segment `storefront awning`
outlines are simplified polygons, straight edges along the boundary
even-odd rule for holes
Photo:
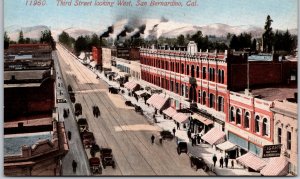
[[[168,100],[168,98],[165,98],[163,94],[153,94],[147,101],[147,103],[153,106],[157,109],[159,110],[165,105]]]
[[[288,161],[286,157],[282,156],[281,157],[277,157],[271,158],[270,159],[268,163],[260,172],[263,176],[286,176],[288,173]]]
[[[240,163],[242,165],[252,169],[256,171],[260,171],[265,165],[266,167],[267,162],[259,157],[256,156],[250,152],[246,153],[246,154],[241,156],[236,159],[238,163]]]
[[[135,91],[135,94],[139,96],[146,93],[149,94],[151,94],[146,90],[138,90],[140,91]]]
[[[172,117],[177,114],[177,112],[174,108],[170,107],[165,110],[163,110],[163,113],[170,117]]]
[[[127,82],[124,84],[125,85],[123,86],[129,90],[133,90],[139,85],[137,83],[133,82]]]
[[[207,125],[213,124],[213,121],[206,118],[202,116],[197,114],[193,114],[192,117],[197,120],[203,123],[203,124],[209,126]]]
[[[188,122],[189,115],[188,117],[186,114],[182,113],[178,113],[176,114],[172,117],[175,121],[176,121],[180,123],[183,123]]]
[[[216,145],[224,142],[225,140],[225,133],[219,129],[214,127],[205,134],[203,135],[202,139],[207,142],[211,145]]]
[[[233,150],[237,148],[237,146],[229,141],[224,141],[226,142],[217,145],[216,147],[224,151],[228,151]]]

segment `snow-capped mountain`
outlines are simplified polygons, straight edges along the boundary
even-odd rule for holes
[[[141,25],[146,25],[146,28],[141,36],[145,38],[157,38],[161,36],[168,37],[176,37],[181,34],[185,35],[189,34],[193,34],[198,31],[202,31],[202,35],[213,35],[217,37],[225,37],[229,33],[238,35],[243,32],[251,33],[253,37],[261,37],[264,30],[263,27],[259,27],[251,25],[231,26],[226,24],[218,23],[206,25],[195,25],[166,20],[162,21],[161,19],[150,19],[138,20],[138,22],[135,22],[129,19],[123,19],[118,21],[113,24],[114,32],[109,37],[116,38],[119,33],[123,31],[126,25],[131,25],[134,30],[127,34],[127,38],[134,34]],[[39,39],[42,31],[50,28],[43,25],[34,26],[30,27],[22,27],[15,25],[13,26],[5,27],[5,30],[8,34],[11,40],[17,40],[19,36],[19,32],[22,30],[25,38],[27,37],[35,39]],[[52,34],[54,39],[57,40],[59,34],[63,31],[67,32],[71,36],[76,39],[79,35],[91,35],[94,33],[100,35],[108,29],[105,28],[98,31],[73,27],[63,29],[51,29]],[[297,29],[289,29],[291,34],[297,34]]]

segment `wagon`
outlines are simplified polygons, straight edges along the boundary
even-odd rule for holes
[[[162,131],[161,130],[160,134],[163,140],[164,139],[168,139],[172,140],[174,138],[173,134],[169,131],[164,131],[166,130]]]
[[[112,153],[112,149],[108,148],[101,148],[100,151],[101,160],[104,170],[106,167],[107,166],[112,166],[112,168],[115,168],[115,163]]]
[[[85,131],[81,133],[81,137],[83,144],[85,148],[91,148],[94,143],[95,145],[95,140],[94,136],[92,132]]]
[[[93,157],[89,159],[89,163],[91,171],[93,174],[98,174],[96,173],[102,174],[102,168],[100,162],[100,158],[96,157]]]
[[[77,122],[80,132],[87,131],[88,129],[88,124],[86,118],[80,118],[80,120],[79,118]]]
[[[209,168],[205,162],[203,158],[194,156],[190,154],[189,153],[191,167],[195,169],[197,171],[198,169],[202,169],[206,172],[207,172]]]

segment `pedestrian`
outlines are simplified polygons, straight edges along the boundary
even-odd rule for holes
[[[224,161],[225,163],[225,167],[228,168],[228,163],[229,161],[228,156],[227,154]]]
[[[217,159],[216,155],[214,154],[212,159],[214,164],[214,168],[215,167]]]
[[[71,133],[72,132],[68,131],[68,139],[71,140]]]
[[[197,142],[199,145],[201,141],[201,137],[198,133],[197,138]]]
[[[231,163],[231,168],[234,168],[234,160],[232,158]]]
[[[220,163],[220,167],[224,168],[223,167],[223,165],[224,161],[222,156],[219,161]]]
[[[189,139],[191,139],[191,131],[189,129],[187,133]]]
[[[163,140],[161,136],[160,135],[159,140],[160,144],[162,145]]]
[[[69,107],[67,110],[69,116]]]
[[[155,137],[152,133],[151,139],[152,145],[154,143]]]
[[[73,173],[77,172],[76,171],[77,165],[77,163],[74,159],[72,162]]]
[[[176,131],[175,126],[172,131],[173,131],[173,135],[175,136]]]
[[[177,123],[177,130],[181,129],[180,128],[180,125],[177,121],[176,125]]]

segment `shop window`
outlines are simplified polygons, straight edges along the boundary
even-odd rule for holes
[[[189,92],[189,88],[190,87],[186,86],[185,97],[188,98]]]
[[[291,132],[289,131],[287,131],[287,149],[290,150],[291,150]]]
[[[198,90],[198,103],[201,103],[201,90]]]
[[[203,72],[202,77],[204,79],[206,79],[206,67],[203,67],[202,70],[202,74]]]
[[[205,105],[206,105],[206,93],[207,92],[203,91],[202,100],[203,101],[202,104]]]
[[[197,66],[196,69],[196,77],[199,78],[200,74],[199,70],[199,66]]]
[[[171,86],[170,87],[172,88],[169,90],[173,92],[174,90],[174,83],[175,82],[171,81]]]
[[[277,138],[278,144],[281,144],[282,130],[283,129],[279,128],[277,130]]]
[[[263,127],[262,131],[263,129],[263,134],[264,136],[268,136],[269,134],[269,129],[268,128],[269,124],[268,126],[268,121],[265,117],[263,120]]]
[[[236,124],[241,124],[241,111],[242,110],[238,109],[236,111]]]
[[[231,107],[230,110],[230,122],[235,122],[235,112],[234,107]]]
[[[259,128],[259,122],[260,118],[261,117],[257,116],[255,118],[255,132],[258,133],[259,133],[260,129]]]
[[[184,74],[184,64],[182,62],[181,67],[181,74]]]
[[[244,122],[244,128],[248,129],[250,127],[249,122],[250,124],[250,116],[249,112],[247,112],[245,113]]]
[[[176,85],[175,90],[176,90],[176,94],[179,94],[179,83],[174,84]]]
[[[210,108],[214,108],[214,103],[215,99],[214,94],[211,93],[209,97],[210,103]]]

